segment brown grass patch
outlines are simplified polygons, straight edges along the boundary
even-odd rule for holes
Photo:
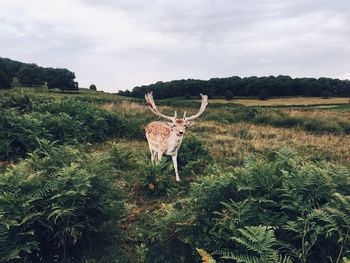
[[[123,115],[128,114],[128,115],[132,114],[136,114],[145,113],[147,110],[148,112],[148,107],[145,105],[140,104],[138,103],[126,101],[122,101],[121,103],[106,103],[101,106],[104,109],[110,111],[118,111],[122,113]]]
[[[309,111],[303,110],[299,110],[289,109],[283,111],[287,112],[291,117],[305,117],[317,119],[341,119],[345,120],[350,121],[350,111],[332,111],[324,110],[320,111],[314,110]]]
[[[277,128],[266,125],[254,125],[241,123],[237,123],[228,125],[220,125],[215,122],[205,122],[198,124],[198,129],[206,130],[208,127],[212,130],[209,132],[202,132],[201,134],[205,139],[205,144],[208,148],[211,154],[216,160],[221,161],[229,160],[233,158],[242,158],[251,153],[261,153],[279,149],[285,146],[291,147],[296,149],[300,155],[313,160],[324,160],[339,163],[346,165],[350,162],[350,136],[346,135],[333,135],[329,134],[321,135],[317,135],[303,131],[297,131],[286,128]]]

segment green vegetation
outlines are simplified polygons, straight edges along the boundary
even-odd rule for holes
[[[116,222],[121,219],[124,212],[124,207],[120,189],[115,182],[114,169],[109,159],[88,155],[81,150],[66,146],[56,146],[43,139],[39,144],[39,148],[30,154],[29,158],[15,165],[0,177],[0,219],[0,262],[80,262],[104,251],[106,246],[121,239],[120,227]]]
[[[186,133],[178,158],[181,182],[176,182],[170,158],[165,158],[161,165],[152,165],[143,129],[146,124],[155,119],[141,101],[84,89],[77,93],[64,93],[16,88],[0,92],[0,262],[45,262],[131,263],[138,262],[154,263],[201,262],[281,262],[285,263],[346,262],[350,257],[350,119],[350,113],[345,106],[330,110],[314,108],[268,108],[239,106],[234,104],[211,103],[201,118]],[[165,113],[182,110],[193,113],[198,109],[198,100],[163,100],[158,104]]]
[[[103,141],[107,138],[125,136],[130,133],[127,130],[126,121],[121,118],[118,114],[105,111],[89,104],[73,98],[51,98],[48,100],[39,97],[14,93],[7,93],[8,96],[2,96],[0,100],[1,109],[0,122],[1,127],[0,136],[0,159],[6,160],[18,157],[24,157],[27,153],[32,151],[38,147],[38,141],[41,139],[47,139],[51,141],[56,141],[61,144],[67,143],[72,144]]]
[[[350,244],[347,237],[349,226],[343,223],[339,224],[334,222],[349,222],[349,185],[350,181],[348,169],[344,167],[332,166],[326,164],[304,163],[291,149],[285,148],[280,151],[272,153],[269,158],[248,157],[245,161],[243,167],[232,172],[217,171],[211,172],[197,183],[193,183],[187,198],[163,211],[163,219],[154,222],[162,230],[157,235],[158,239],[156,243],[159,247],[159,242],[166,246],[171,246],[165,251],[171,251],[172,239],[183,240],[187,243],[218,255],[218,258],[233,259],[243,262],[282,262],[282,258],[279,254],[292,258],[293,262],[327,262],[329,256],[335,261],[343,252],[345,246],[348,250]],[[331,238],[328,229],[333,229],[332,224],[337,224],[336,228],[343,228],[339,231],[344,237]],[[332,211],[330,215],[326,211]],[[166,232],[170,238],[166,238]]]

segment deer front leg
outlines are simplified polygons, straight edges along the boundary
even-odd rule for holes
[[[178,173],[177,158],[177,154],[175,155],[173,155],[172,158],[174,168],[176,176],[176,181],[180,181],[179,175]]]
[[[157,162],[157,152],[152,149],[150,146],[149,148],[151,155],[151,161],[154,165],[155,162]]]
[[[156,157],[157,159],[156,163],[160,164],[158,163],[160,163],[162,158],[163,152],[159,151],[155,153],[155,156],[158,156]]]

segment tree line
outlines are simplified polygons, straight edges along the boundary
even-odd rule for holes
[[[62,91],[67,90],[78,90],[78,82],[74,81],[75,77],[75,74],[69,70],[64,68],[41,67],[35,64],[16,61],[6,58],[0,58],[0,89],[9,89],[13,87],[13,83],[15,79],[23,86],[28,86],[32,87],[44,85],[46,82],[48,89],[54,89],[56,88]]]
[[[350,80],[342,80],[324,77],[318,78],[293,78],[289,76],[279,75],[280,76],[257,77],[255,76],[242,78],[238,76],[234,76],[226,78],[212,78],[208,80],[187,79],[164,82],[160,81],[156,83],[148,85],[138,86],[129,91],[119,91],[119,95],[142,98],[147,91],[154,91],[156,98],[161,99],[161,98],[182,97],[189,98],[192,96],[198,96],[199,93],[204,93],[212,97],[224,97],[231,100],[234,96],[252,96],[264,99],[268,97],[289,96],[315,96],[322,97],[339,96],[341,97],[350,96]]]

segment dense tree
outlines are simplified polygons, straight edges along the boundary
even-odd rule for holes
[[[11,88],[11,82],[9,78],[6,73],[2,70],[0,70],[0,89],[7,89]]]
[[[15,78],[13,77],[17,76],[17,73],[24,63],[16,61],[11,60],[6,58],[0,58],[0,67],[10,79]]]
[[[228,100],[232,100],[233,98],[233,93],[232,92],[228,90],[228,91],[225,92],[225,99]]]
[[[331,97],[331,93],[329,91],[325,90],[321,93],[322,98],[326,99],[327,98]]]
[[[95,84],[91,84],[89,88],[90,90],[97,91],[96,85]]]
[[[24,64],[19,70],[17,74],[18,79],[22,85],[34,86],[41,85],[44,83],[43,72],[41,68],[40,68],[35,64]]]
[[[191,99],[191,94],[188,92],[186,92],[184,96],[185,99]]]
[[[3,79],[6,78],[12,83],[12,78],[17,78],[19,82],[23,85],[34,86],[43,85],[46,81],[49,89],[57,88],[62,91],[67,90],[78,90],[78,83],[74,81],[75,77],[75,74],[67,69],[61,68],[45,68],[32,64],[24,63],[5,58],[0,58],[0,72],[4,72],[5,77],[2,76]]]
[[[268,97],[268,95],[265,89],[262,89],[259,93],[259,99],[262,100],[266,100]]]
[[[291,78],[290,76],[278,75],[280,76],[256,77],[255,76],[242,78],[235,76],[227,78],[212,78],[207,81],[190,79],[186,80],[176,80],[168,82],[158,82],[154,84],[135,87],[132,91],[122,91],[118,93],[122,95],[142,98],[146,92],[153,90],[156,98],[182,97],[187,93],[197,97],[199,93],[206,93],[209,97],[218,96],[224,96],[227,91],[232,92],[233,96],[253,96],[258,97],[263,88],[269,97],[288,96],[321,96],[323,91],[328,91],[331,96],[350,96],[350,80],[343,80],[327,78]]]
[[[75,77],[75,74],[67,69],[58,68],[56,69],[52,68],[48,68],[47,70],[46,68],[46,78],[47,84],[49,89],[53,89],[56,88],[61,90],[62,92],[66,90],[79,90],[78,85],[78,83],[74,81]]]

